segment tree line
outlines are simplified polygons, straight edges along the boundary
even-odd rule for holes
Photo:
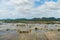
[[[60,21],[60,18],[51,17],[47,18],[45,17],[41,17],[43,18],[36,18],[28,19],[24,18],[16,19],[4,19],[0,20],[0,21],[9,22],[21,22],[32,21]]]

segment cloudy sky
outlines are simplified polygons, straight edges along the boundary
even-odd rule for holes
[[[53,17],[60,18],[60,0],[0,0],[0,19],[7,19],[11,18],[9,19],[13,18],[11,19],[20,18],[32,18],[37,17],[35,18],[48,17]]]

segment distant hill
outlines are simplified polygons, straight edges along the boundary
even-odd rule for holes
[[[27,19],[23,18],[19,19],[4,19],[0,20],[1,21],[8,23],[19,23],[17,22],[21,23],[19,22],[24,23],[29,23],[27,22],[31,23],[35,23],[33,22],[39,23],[44,22],[42,23],[46,22],[50,22],[48,23],[55,21],[56,24],[57,21],[60,22],[60,18],[48,17],[50,18],[43,17],[41,18],[37,18]]]

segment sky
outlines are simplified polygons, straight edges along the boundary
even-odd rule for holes
[[[60,18],[60,0],[0,0],[0,19],[10,19],[23,18],[31,19],[32,18],[36,18],[47,17],[51,17]]]

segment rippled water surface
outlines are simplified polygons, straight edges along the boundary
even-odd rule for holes
[[[53,31],[51,31],[47,30],[49,31],[45,30],[32,30],[32,32],[26,33],[20,33],[16,30],[8,30],[3,29],[1,30],[0,31],[0,40],[60,40],[60,32],[55,30]],[[55,29],[60,28],[60,24],[55,24],[51,25],[53,24],[47,24],[49,25],[45,24],[41,24],[40,23],[40,27],[42,25],[42,27],[45,25],[46,25],[46,27],[49,29]],[[9,25],[5,24],[3,25],[1,25],[0,28],[3,27],[4,28],[5,26],[6,29],[9,28],[14,28],[16,27],[10,24]],[[38,24],[37,27],[39,26]]]

